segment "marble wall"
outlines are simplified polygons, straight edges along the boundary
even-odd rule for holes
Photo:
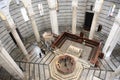
[[[0,18],[0,39],[3,45],[8,52],[9,53],[13,52],[12,51],[16,46],[11,37],[9,34],[9,31],[7,31],[6,26],[4,22],[4,20],[3,22]]]
[[[116,14],[117,16],[118,11],[120,8],[120,1],[118,0],[104,0],[104,1],[101,12],[100,13],[97,24],[96,28],[97,27],[98,27],[99,24],[101,24],[103,28],[102,29],[101,33],[106,35],[107,36],[108,36],[113,25],[115,18]],[[108,16],[109,11],[111,7],[114,3],[116,6],[115,10],[113,14],[113,16],[109,17],[111,16]],[[87,5],[87,11],[91,10],[90,9],[90,6],[93,5],[94,5],[95,0],[88,0]],[[120,44],[120,39],[118,43]]]

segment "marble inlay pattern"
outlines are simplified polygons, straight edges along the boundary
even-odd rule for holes
[[[59,59],[59,56],[61,56],[61,55],[58,55],[53,59],[53,61],[52,61],[49,66],[50,66],[50,73],[52,78],[53,77],[54,79],[56,79],[56,80],[78,80],[79,77],[83,69],[83,66],[82,66],[81,62],[78,61],[78,58],[74,56],[71,55],[66,53],[66,54],[64,54],[64,55],[68,55],[71,56],[72,58],[74,58],[75,61],[76,61],[76,66],[73,72],[69,74],[66,74],[66,75],[63,74],[61,73],[59,71],[57,71],[57,69],[56,69],[56,62]],[[62,55],[63,55],[63,54]]]

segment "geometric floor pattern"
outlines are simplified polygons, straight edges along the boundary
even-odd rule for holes
[[[33,62],[27,62],[17,61],[18,65],[20,65],[22,68],[26,76],[25,80],[62,80],[64,79],[59,79],[53,78],[53,76],[51,74],[50,65],[51,63],[54,59],[56,55],[52,54],[53,53],[49,53],[42,58],[36,60],[33,55],[32,56],[31,58],[34,60],[35,59],[35,63]],[[113,70],[112,69],[106,61],[107,60],[100,60],[101,64],[100,62],[101,66],[97,68],[92,67],[83,69],[77,80],[93,80],[94,76],[102,80],[109,80],[109,78],[112,71],[113,73]],[[115,80],[120,80],[120,78],[116,78]],[[73,79],[68,79],[71,80],[75,80]]]
[[[56,74],[51,75],[52,74],[51,72],[50,65],[52,65],[52,63],[57,55],[51,52],[46,52],[46,54],[41,57],[43,58],[37,58],[36,55],[32,54],[30,56],[30,60],[28,62],[24,61],[22,61],[23,56],[20,50],[18,49],[14,49],[14,51],[10,54],[11,56],[16,62],[24,73],[25,75],[25,79],[23,80],[68,80],[66,79],[58,79],[53,77],[55,76],[52,76]],[[99,67],[92,67],[92,66],[89,68],[84,68],[81,70],[77,69],[79,70],[77,71],[81,73],[77,76],[77,80],[98,80],[96,79],[101,80],[109,80],[110,76],[110,75],[120,64],[120,49],[116,48],[118,49],[114,49],[114,50],[112,54],[110,59],[99,59]],[[2,68],[0,68],[0,80],[16,80],[10,76],[9,73],[8,73]],[[115,78],[117,79],[113,79],[116,80],[120,80],[120,77]],[[71,80],[75,80],[73,79],[68,79]],[[18,53],[15,52],[17,51]],[[118,47],[120,48],[120,46]]]
[[[58,71],[57,70],[56,66],[56,62],[60,56],[64,56],[63,55],[62,53],[61,55],[57,55],[52,61],[49,66],[50,66],[50,69],[51,77],[57,80],[72,80],[70,79],[74,80],[78,80],[79,76],[81,73],[83,69],[83,68],[82,64],[78,61],[78,58],[69,54],[64,54],[64,55],[68,55],[72,57],[75,61],[76,62],[74,71],[72,73],[68,74],[62,74]]]
[[[54,60],[57,55],[51,52],[49,52],[41,58],[35,58],[37,57],[33,54],[34,55],[31,55],[29,62],[19,61],[17,61],[18,65],[20,65],[22,68],[26,76],[25,80],[68,80],[63,77],[59,79],[58,78],[54,78],[51,72],[50,66]],[[103,59],[99,59],[100,65],[99,67],[92,67],[92,66],[89,68],[83,68],[82,70],[78,70],[80,69],[77,70],[81,72],[78,76],[76,80],[93,80],[97,78],[99,80],[109,80],[111,72],[118,67],[120,63],[118,59],[120,59],[120,57],[116,57],[113,55],[112,55],[110,60]],[[120,80],[120,77],[118,77],[114,80]],[[67,79],[70,80],[75,80],[71,78],[72,79]],[[115,52],[114,53],[115,55]]]

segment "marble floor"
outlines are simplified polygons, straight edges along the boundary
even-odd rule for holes
[[[56,78],[52,77],[50,67],[51,63],[55,58],[55,57],[60,54],[57,54],[50,51],[46,51],[46,54],[41,57],[43,58],[37,58],[35,54],[31,54],[30,57],[29,61],[24,61],[23,59],[24,57],[20,50],[16,48],[16,50],[15,48],[11,54],[10,54],[13,59],[14,59],[21,69],[25,75],[25,79],[23,80],[62,80],[60,79],[54,79]],[[109,80],[110,76],[110,75],[120,64],[120,45],[117,45],[117,46],[114,50],[110,58],[108,59],[99,59],[99,67],[93,67],[93,66],[86,68],[82,68],[80,76],[79,74],[77,79],[74,79],[71,77],[72,78],[67,80]],[[13,77],[2,68],[0,70],[0,80],[16,80]],[[26,47],[28,51],[30,51],[31,45],[30,43],[26,43]],[[67,47],[64,46],[60,48],[62,49],[60,50],[65,51],[64,49]],[[39,44],[41,48],[45,48],[44,45]],[[113,80],[120,80],[120,77],[117,77]],[[29,41],[30,42],[33,40]],[[69,45],[71,44],[66,44]],[[33,41],[34,43],[34,40]]]
[[[34,54],[30,56],[30,60],[28,62],[22,61],[18,58],[16,60],[17,64],[22,68],[24,72],[26,77],[25,80],[57,80],[55,79],[51,76],[50,67],[50,65],[52,61],[55,57],[57,55],[51,52],[49,52],[41,58],[36,58],[36,56]],[[80,72],[82,73],[80,74],[78,79],[76,80],[97,80],[93,78],[96,77],[100,79],[101,80],[109,80],[111,72],[115,71],[113,70],[117,68],[118,65],[119,67],[120,61],[119,63],[120,57],[115,57],[115,54],[110,57],[112,58],[108,60],[104,59],[99,59],[100,65],[99,67],[92,67],[92,66],[89,68],[82,68],[84,69]],[[116,80],[120,80],[119,76],[118,78],[114,79]],[[68,80],[75,80],[71,78],[71,79]],[[23,56],[18,56],[21,57]],[[60,80],[62,79],[57,79]]]

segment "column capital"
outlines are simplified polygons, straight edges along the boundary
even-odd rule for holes
[[[7,26],[5,26],[7,30],[8,31],[10,32],[14,29],[16,29],[15,23],[11,28],[8,21],[9,20],[4,20],[4,24]]]
[[[31,1],[32,0],[21,0],[26,8],[29,6],[32,6]]]
[[[30,17],[34,15],[35,14],[32,8],[31,0],[20,0],[22,1],[24,5],[27,10]]]
[[[102,5],[104,1],[105,0],[96,0],[94,9],[93,10],[93,11],[98,12],[100,12]]]
[[[13,28],[17,28],[15,26],[15,24],[9,12],[9,9],[7,8],[4,10],[0,10],[0,17],[1,17],[4,22],[5,20],[5,23],[7,27],[6,27],[8,31]],[[6,9],[7,9],[7,10],[6,11]]]
[[[0,16],[2,20],[6,20],[7,19],[5,15],[0,11]]]
[[[78,0],[73,0],[72,3],[72,7],[78,7]]]
[[[34,11],[33,10],[32,5],[30,5],[26,7],[29,15],[30,17],[35,15]]]
[[[57,8],[57,0],[46,0],[48,1],[49,9],[52,10],[56,10]]]

